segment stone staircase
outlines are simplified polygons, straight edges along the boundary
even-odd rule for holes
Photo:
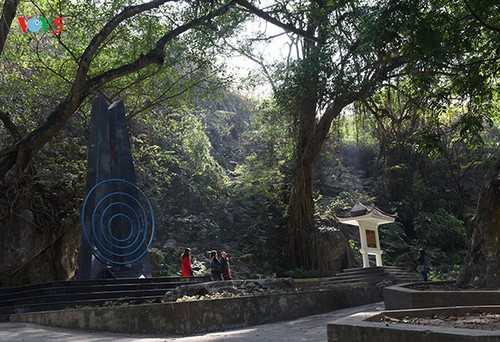
[[[210,277],[191,277],[187,278],[177,277],[164,277],[162,278],[130,278],[50,282],[13,288],[0,288],[0,321],[8,321],[10,314],[16,313],[46,311],[91,306],[111,306],[160,302],[166,292],[180,285],[190,284],[209,281]]]
[[[386,282],[390,284],[395,284],[421,281],[421,277],[418,273],[405,270],[401,268],[390,266],[386,266],[382,267],[344,269],[343,272],[337,274],[333,277],[321,282],[319,286],[328,287],[338,284],[355,283],[360,282],[375,283]]]

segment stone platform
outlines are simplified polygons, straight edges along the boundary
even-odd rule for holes
[[[500,312],[500,306],[492,307],[480,307],[444,308],[402,310],[378,312],[368,312],[355,314],[328,324],[328,342],[347,342],[351,341],[364,342],[382,341],[387,342],[494,342],[500,341],[500,331],[496,330],[492,331],[450,327],[397,323],[392,323],[391,318],[414,317],[430,317],[434,315],[462,315],[468,312],[473,313],[479,309],[494,312]]]
[[[477,290],[473,289],[469,290],[443,290],[442,287],[451,286],[455,282],[450,281],[446,282],[426,282],[395,285],[384,288],[384,297],[385,307],[387,310],[400,309],[410,309],[434,307],[468,306],[479,305],[500,305],[500,291],[488,290]]]

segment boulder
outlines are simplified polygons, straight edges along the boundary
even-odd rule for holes
[[[340,272],[344,269],[355,267],[357,266],[356,258],[351,248],[350,248],[348,239],[345,233],[338,229],[325,227],[321,227],[318,231],[319,233],[317,239],[317,250],[319,262],[318,269],[324,272]]]

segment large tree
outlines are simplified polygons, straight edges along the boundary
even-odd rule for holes
[[[500,157],[492,163],[492,164],[485,177],[474,219],[471,224],[473,228],[471,242],[467,256],[457,282],[460,284],[465,284],[481,288],[500,289]]]
[[[460,100],[467,102],[473,107],[482,106],[492,93],[488,87],[492,82],[490,67],[494,70],[498,57],[494,42],[497,38],[488,26],[489,20],[479,20],[476,11],[471,10],[476,3],[454,3],[439,1],[402,1],[398,2],[340,1],[317,0],[313,1],[276,1],[265,9],[259,9],[249,4],[246,6],[249,11],[272,23],[280,23],[284,29],[295,28],[296,33],[302,32],[297,61],[282,73],[281,85],[277,93],[277,100],[292,119],[295,139],[295,165],[288,212],[288,259],[291,264],[306,268],[316,268],[322,257],[315,253],[317,231],[314,224],[313,179],[314,168],[327,137],[333,120],[338,117],[344,108],[356,101],[361,101],[369,97],[382,86],[390,86],[390,80],[394,77],[404,77],[418,88],[422,96],[432,96],[432,84],[441,84],[438,91],[453,91]],[[464,121],[464,132],[470,132],[482,126],[484,118],[471,110],[468,116],[474,119]],[[487,7],[480,5],[481,13],[486,13]]]
[[[305,268],[317,268],[320,260],[315,252],[317,235],[314,223],[314,210],[312,181],[314,168],[327,137],[333,120],[338,117],[343,109],[354,101],[369,96],[378,84],[403,65],[401,55],[382,45],[380,38],[388,36],[377,32],[376,28],[389,20],[387,13],[379,12],[378,8],[356,2],[314,1],[298,1],[286,3],[278,2],[265,11],[255,9],[251,11],[268,21],[284,23],[283,28],[295,27],[305,32],[299,43],[297,60],[284,73],[280,89],[275,94],[283,111],[291,117],[295,142],[294,171],[288,210],[288,259],[293,265]],[[376,50],[376,44],[380,45],[380,50]]]

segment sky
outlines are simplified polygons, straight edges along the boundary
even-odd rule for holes
[[[258,36],[259,32],[264,33],[268,36],[273,37],[269,42],[264,42],[256,43],[252,52],[255,56],[261,57],[265,64],[271,64],[284,61],[286,60],[290,50],[290,39],[282,29],[261,19],[256,20],[248,23],[244,35],[241,35],[234,41],[230,44],[234,46],[239,46],[237,39],[242,39],[243,36],[248,37],[253,37]],[[269,97],[272,93],[270,84],[267,81],[253,89],[249,88],[249,82],[244,81],[250,76],[262,73],[262,68],[259,64],[248,57],[236,52],[234,52],[228,64],[229,69],[228,72],[233,73],[239,80],[237,84],[238,91],[245,95],[260,98]]]

